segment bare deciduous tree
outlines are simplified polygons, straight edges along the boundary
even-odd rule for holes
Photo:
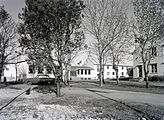
[[[66,55],[65,58],[66,58],[65,61],[64,66],[65,70],[64,77],[64,83],[69,83],[70,79],[71,63],[72,65],[73,60],[77,58],[79,53],[81,52],[79,51],[83,51],[83,50],[85,46],[86,45],[83,46],[82,44],[81,47],[80,47],[74,51],[72,51],[72,53]]]
[[[144,76],[143,76],[146,83],[146,87],[149,87],[149,84],[148,77],[150,61],[157,56],[157,50],[154,49],[154,47],[157,47],[161,42],[161,40],[164,36],[164,18],[162,6],[162,2],[158,0],[152,0],[154,1],[148,0],[134,0],[133,3],[134,8],[134,12],[135,20],[134,20],[132,28],[133,28],[133,33],[135,40],[136,44],[137,42],[137,48],[135,49],[139,51],[137,53],[136,51],[137,59],[135,59],[142,62]]]
[[[16,38],[16,26],[14,22],[11,17],[4,8],[4,6],[0,6],[0,80],[2,76],[2,74],[4,70],[5,65],[9,63],[9,62],[13,60],[17,57],[17,53],[15,51],[18,46],[17,47],[17,42],[15,38]]]
[[[115,40],[117,40],[126,30],[127,25],[126,22],[127,18],[126,14],[127,10],[127,4],[122,0],[123,1],[117,0],[87,0],[86,3],[86,10],[84,11],[85,15],[84,26],[87,31],[93,36],[94,36],[95,41],[94,42],[94,53],[95,51],[98,58],[100,67],[99,78],[100,82],[100,86],[102,86],[103,82],[103,77],[102,75],[103,71],[104,57],[106,57],[106,53],[110,50],[109,48]]]
[[[126,29],[125,28],[126,32],[125,30],[121,35],[120,33],[120,38],[119,38],[113,42],[111,44],[109,47],[110,50],[108,56],[109,54],[108,58],[113,64],[113,69],[115,70],[116,74],[117,84],[119,84],[119,80],[118,69],[119,64],[122,64],[120,63],[125,64],[123,63],[128,61],[128,57],[132,56],[131,55],[130,49],[132,49],[133,45],[133,44],[130,38],[131,38],[129,33],[128,33]],[[127,27],[129,27],[128,24]]]

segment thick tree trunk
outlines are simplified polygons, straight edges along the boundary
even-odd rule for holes
[[[60,81],[57,81],[56,85],[57,84],[56,88],[57,86],[56,96],[59,97],[61,96],[60,89]]]
[[[105,84],[104,71],[104,64],[103,66],[102,70],[103,68],[102,75],[102,80],[103,84]]]
[[[0,61],[0,83],[2,80],[1,81],[2,78],[2,74],[4,70],[4,60],[5,62],[4,57],[4,52],[3,50],[2,55]]]
[[[4,65],[3,61],[2,63],[1,61],[0,68],[0,82],[2,82],[2,74],[4,70],[3,71]]]
[[[149,88],[149,83],[148,76],[148,72],[146,68],[146,63],[144,64],[143,62],[143,68],[144,66],[143,70],[144,68],[144,80],[146,84],[146,88]]]
[[[63,71],[62,62],[60,61],[58,61],[59,65],[59,75],[57,81],[57,97],[60,97],[61,96],[60,87],[60,82],[63,81]]]
[[[146,84],[146,88],[149,88],[149,83],[148,76],[146,76],[145,79]]]
[[[62,76],[58,75],[56,83],[56,96],[58,97],[62,96],[60,94],[60,84],[61,78],[60,77]]]
[[[145,67],[144,70],[144,79],[146,84],[146,88],[149,88],[149,84],[148,75]]]
[[[99,86],[102,87],[103,86],[102,75],[102,61],[101,56],[99,61],[100,65],[100,69],[99,72],[100,70],[99,75],[99,83],[100,81]]]
[[[53,84],[57,86],[55,86],[56,88],[56,96],[59,97],[60,97],[60,93],[61,95],[60,90],[60,74],[59,76],[60,73],[56,66],[53,62],[54,61],[51,62],[53,69],[53,73],[55,78],[54,81],[55,84]]]
[[[68,59],[68,61],[66,65],[66,70],[65,77],[65,81],[67,84],[68,85],[69,85],[70,77],[71,64],[70,66],[71,62],[71,54],[69,54]]]
[[[119,85],[119,80],[118,73],[118,69],[114,70],[116,71],[116,73],[117,85]]]
[[[102,75],[102,80],[103,84],[105,84],[104,73]]]
[[[18,81],[18,71],[17,64],[15,64],[16,75],[16,79],[15,79],[17,83]]]
[[[70,77],[70,73],[69,75],[70,71],[68,66],[66,66],[65,81],[65,84],[66,82],[68,86],[69,85]]]
[[[0,84],[2,81],[2,68],[0,66]]]

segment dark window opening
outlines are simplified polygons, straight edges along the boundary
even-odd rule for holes
[[[47,66],[46,69],[47,67],[46,71],[47,69],[47,74],[52,74],[52,70],[53,70],[51,66]]]
[[[88,74],[90,75],[91,74],[91,70],[88,70]]]
[[[140,65],[138,66],[139,72],[139,77],[142,77],[142,65]]]
[[[113,75],[115,75],[115,72],[113,72]]]
[[[85,75],[87,75],[87,70],[85,70]]]
[[[108,64],[107,69],[109,69],[109,65]]]
[[[122,72],[122,77],[124,74],[124,72]]]
[[[79,76],[80,73],[78,69],[77,73]]]
[[[157,64],[151,64],[152,68],[152,73],[157,73]]]
[[[43,72],[43,67],[39,66],[38,69],[38,74],[42,74]]]
[[[33,65],[29,65],[29,74],[34,74],[35,72],[35,66]]]
[[[157,51],[156,47],[153,47],[152,50],[152,56],[157,56]]]
[[[81,75],[83,75],[83,69],[81,69]]]

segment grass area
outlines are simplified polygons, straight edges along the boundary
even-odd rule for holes
[[[149,88],[145,88],[145,83],[141,82],[143,83],[138,82],[122,81],[121,80],[118,86],[116,83],[116,81],[109,81],[105,82],[105,84],[101,87],[99,87],[99,82],[97,81],[73,81],[69,83],[71,84],[70,85],[74,87],[87,88],[96,88],[98,87],[104,89],[118,90],[125,91],[143,92],[151,93],[160,94],[164,94],[164,86],[157,86],[152,84],[151,83]],[[164,84],[163,82],[162,84]]]
[[[156,120],[161,120],[164,115],[164,109],[163,107],[148,105],[149,104],[133,103],[127,103],[125,104],[132,106],[130,107],[136,108],[143,111],[143,113],[141,113],[137,112],[126,106],[122,104],[118,104],[117,102],[107,99],[97,99],[89,97],[83,96],[73,96],[75,95],[67,96],[67,95],[63,97],[54,102],[44,102],[44,104],[57,104],[66,106],[70,106],[70,105],[75,107],[76,111],[78,111],[83,119],[92,118],[98,120],[136,120],[142,118],[146,118],[147,120],[151,119]],[[152,118],[150,118],[146,115],[151,115]],[[144,113],[146,114],[143,114]]]
[[[31,90],[31,95],[25,95],[21,96],[17,99],[11,104],[0,112],[0,120],[55,120],[140,120],[140,118],[148,118],[145,120],[163,120],[164,114],[164,107],[162,106],[157,106],[146,104],[133,102],[127,102],[126,105],[121,104],[115,101],[108,99],[97,98],[93,96],[84,95],[76,94],[66,94],[61,97],[57,98],[54,92],[55,87],[51,85],[41,85],[37,86],[33,86],[35,87]],[[18,89],[15,89],[15,87],[11,87],[14,92],[15,90],[15,94]],[[138,112],[131,108],[135,108],[138,110],[143,112]],[[86,86],[87,82],[83,85]],[[89,83],[88,82],[88,86],[91,86]],[[92,83],[93,84],[92,86],[97,85]],[[63,90],[67,90],[69,89],[65,89]],[[76,85],[78,84],[73,84]],[[132,107],[127,107],[130,106]]]
[[[14,120],[18,119],[31,120],[79,120],[138,120],[141,118],[146,118],[146,120],[150,120],[147,116],[137,112],[123,105],[107,99],[96,99],[91,97],[85,96],[66,95],[59,98],[52,97],[47,99],[40,97],[36,99],[31,99],[33,98],[27,99],[19,99],[13,104],[8,107],[3,111],[0,114],[1,118],[3,118],[3,120]],[[152,115],[152,114],[158,119],[151,119],[154,120],[161,120],[164,115],[164,108],[155,106],[144,107],[147,105],[143,104],[136,103],[132,103],[130,104],[134,106],[140,108],[148,113]],[[30,102],[32,102],[33,101],[32,105]]]

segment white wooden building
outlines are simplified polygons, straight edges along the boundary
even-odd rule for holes
[[[148,66],[149,72],[149,74],[147,75],[152,76],[164,76],[164,40],[160,45],[156,46],[153,47],[150,53],[151,54],[155,55],[155,57],[152,57],[154,58],[150,60],[150,65]],[[136,48],[134,52],[133,53],[133,77],[135,78],[139,78],[140,76],[140,78],[144,77],[142,60],[141,59],[138,55],[138,54],[140,51],[138,47],[137,46],[136,44]]]
[[[99,63],[98,65],[96,61],[89,58],[85,61],[84,61],[83,65],[79,66],[72,66],[71,71],[74,72],[74,75],[71,74],[71,78],[72,76],[74,80],[76,78],[85,80],[88,79],[96,79],[94,80],[98,79],[99,73]],[[104,66],[104,79],[112,79],[116,78],[116,74],[114,69],[113,68],[112,64],[107,64],[105,65]],[[129,77],[128,73],[127,75],[127,70],[128,68],[132,68],[132,66],[123,65],[119,65],[118,67],[118,71],[119,77]]]

